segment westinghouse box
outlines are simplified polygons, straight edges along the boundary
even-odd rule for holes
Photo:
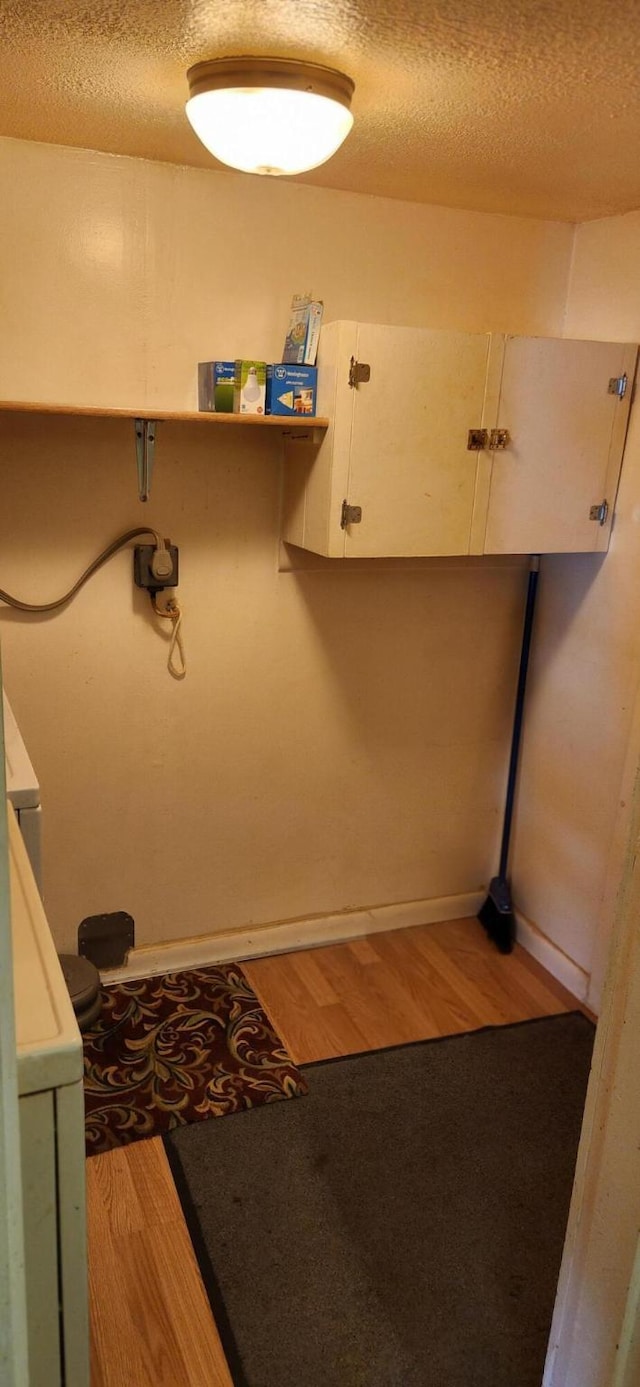
[[[233,413],[235,361],[209,361],[198,363],[198,411]]]
[[[279,415],[314,416],[316,411],[317,368],[310,366],[276,363],[267,366],[266,400],[266,414]]]

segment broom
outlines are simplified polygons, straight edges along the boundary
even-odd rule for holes
[[[537,588],[540,559],[539,555],[532,555],[530,559],[527,594],[518,680],[515,705],[504,817],[498,873],[490,882],[488,895],[477,916],[500,952],[509,954],[512,950],[515,938],[515,921],[509,884],[506,875],[522,727],[527,676]]]

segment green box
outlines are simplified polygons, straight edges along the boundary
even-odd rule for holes
[[[233,413],[233,405],[235,373],[235,361],[212,361],[198,363],[198,407],[201,412]]]

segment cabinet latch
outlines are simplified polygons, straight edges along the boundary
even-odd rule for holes
[[[346,499],[342,502],[341,519],[340,523],[342,529],[346,529],[349,525],[362,523],[362,508],[358,506],[349,505]]]
[[[486,449],[493,451],[500,451],[505,450],[511,441],[509,430],[493,428],[490,432],[485,429],[471,429],[468,433],[467,451],[480,451]]]
[[[352,356],[350,360],[350,364],[348,382],[350,388],[357,388],[359,384],[370,382],[371,369],[369,364],[363,362],[359,362]]]
[[[609,505],[605,498],[601,503],[595,505],[590,508],[589,516],[590,520],[598,522],[603,527],[609,515]]]
[[[626,372],[618,377],[609,378],[608,393],[616,396],[621,399],[625,396],[627,388],[628,378]]]

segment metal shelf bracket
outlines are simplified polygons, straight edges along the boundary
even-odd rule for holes
[[[135,418],[135,430],[138,488],[139,501],[145,502],[149,499],[154,460],[154,456],[157,421],[152,419]]]

